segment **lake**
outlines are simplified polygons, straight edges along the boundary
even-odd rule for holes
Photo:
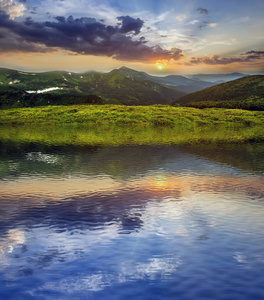
[[[248,300],[264,299],[264,163],[264,144],[208,146],[204,145],[168,146],[83,147],[1,143],[0,178],[0,299],[123,299],[151,300],[170,299],[213,299]]]

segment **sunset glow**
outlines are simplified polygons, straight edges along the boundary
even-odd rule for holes
[[[263,38],[264,22],[263,18],[264,2],[259,0],[248,1],[242,0],[227,1],[189,0],[184,1],[174,0],[156,1],[158,0],[143,1],[135,0],[128,3],[121,0],[93,1],[72,0],[58,1],[31,0],[17,1],[6,0],[0,2],[0,34],[1,38],[0,47],[0,66],[28,71],[65,70],[79,72],[92,70],[101,71],[108,71],[125,65],[133,69],[154,73],[162,70],[167,74],[171,73],[228,72],[262,72],[264,68],[264,42]],[[156,67],[155,61],[165,63]]]

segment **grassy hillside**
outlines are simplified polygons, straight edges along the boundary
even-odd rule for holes
[[[76,105],[72,106],[52,106],[33,108],[10,109],[0,111],[0,141],[31,142],[36,142],[52,144],[99,145],[144,144],[170,144],[193,143],[245,142],[264,141],[264,112],[252,112],[240,110],[214,109],[199,110],[194,108],[163,106],[132,106],[110,105]]]
[[[3,104],[3,95],[4,89],[8,94],[9,91],[18,92],[19,98],[19,91],[35,94],[38,90],[41,95],[46,88],[50,90],[44,93],[63,95],[88,95],[92,94],[101,97],[105,102],[112,103],[138,105],[161,104],[165,104],[184,95],[184,93],[176,90],[167,88],[157,83],[146,80],[136,80],[115,73],[104,74],[96,72],[89,72],[81,74],[61,71],[40,73],[28,73],[6,69],[0,69],[0,85],[2,93],[0,96],[0,105]],[[16,101],[21,101],[21,99],[16,99]],[[40,96],[35,99],[38,100]]]
[[[264,101],[264,75],[254,75],[245,77],[229,82],[216,85],[197,92],[186,95],[172,102],[172,105],[177,105],[179,104],[183,106],[185,105],[199,107],[197,108],[212,107],[241,108],[252,109],[262,109]]]

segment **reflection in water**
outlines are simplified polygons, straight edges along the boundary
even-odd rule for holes
[[[12,148],[9,144],[10,151],[1,150],[3,154],[0,161],[0,288],[0,296],[4,299],[121,299],[128,297],[135,299],[260,299],[264,297],[263,281],[264,277],[264,202],[263,169],[260,168],[264,157],[258,154],[263,148],[259,144],[254,155],[250,146],[238,151],[252,161],[240,163],[238,158],[230,164],[230,150],[223,146],[222,157],[220,150],[207,148],[203,157],[201,150],[194,147],[132,147],[76,149],[40,148],[34,145]],[[246,154],[250,148],[251,156]],[[227,150],[229,154],[225,161]]]

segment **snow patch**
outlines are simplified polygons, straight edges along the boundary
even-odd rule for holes
[[[19,80],[15,80],[12,82],[13,81],[9,82],[9,84],[13,84],[18,83],[21,81]]]
[[[25,91],[28,93],[43,93],[55,90],[61,90],[64,88],[56,87],[50,87],[52,88],[47,88],[42,90],[32,91]]]
[[[68,81],[63,75],[63,79],[68,82]]]
[[[33,73],[29,73],[21,72],[19,71],[18,73],[25,75],[37,75]]]
[[[72,75],[70,71],[68,74],[71,75]]]

